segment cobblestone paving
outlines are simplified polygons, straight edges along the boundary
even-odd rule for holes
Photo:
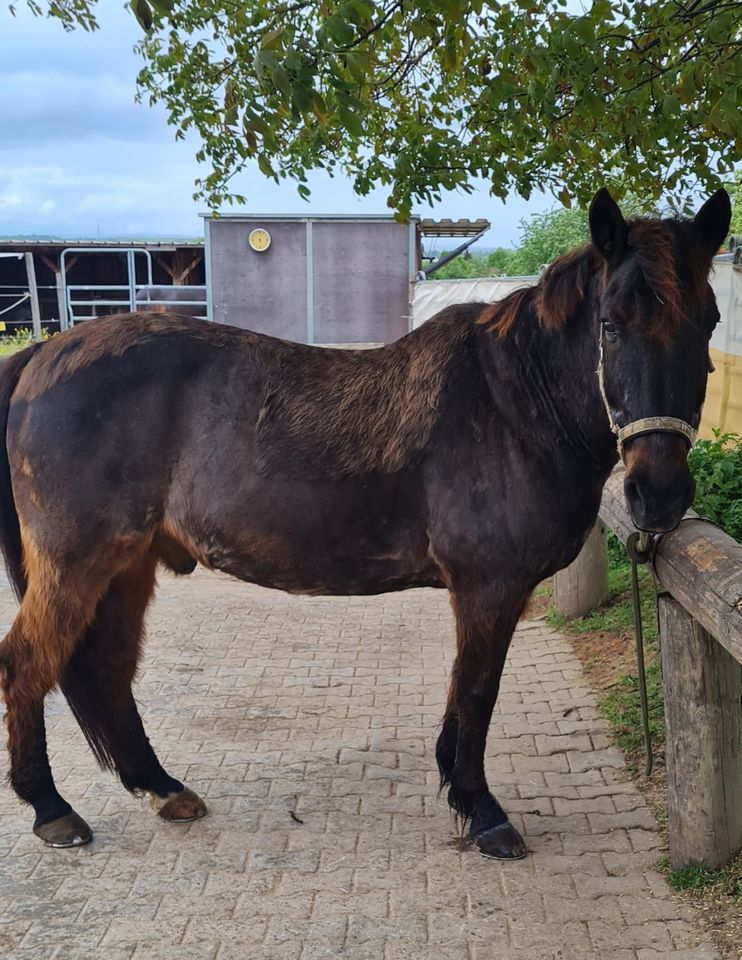
[[[29,811],[20,807],[6,785],[0,791],[0,955],[15,960],[160,960],[270,960],[428,960],[665,960],[715,960],[717,952],[694,933],[693,915],[651,868],[659,856],[654,820],[634,786],[622,780],[622,758],[611,745],[568,643],[539,623],[522,622],[514,642],[489,740],[487,764],[489,778],[533,852],[521,863],[500,864],[459,849],[456,826],[438,792],[433,749],[453,650],[452,617],[444,593],[420,590],[377,598],[299,599],[199,572],[186,580],[163,579],[150,621],[147,655],[136,690],[148,731],[166,768],[204,796],[211,811],[205,820],[186,826],[167,825],[96,767],[80,733],[59,696],[47,704],[50,749],[59,789],[94,827],[94,843],[76,851],[45,850],[30,832]],[[10,592],[0,590],[0,616],[6,625],[14,613]]]

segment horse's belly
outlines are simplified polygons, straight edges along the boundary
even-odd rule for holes
[[[440,587],[444,584],[433,567],[425,569],[422,565],[400,563],[393,558],[358,556],[338,556],[331,562],[314,563],[308,558],[291,560],[277,565],[258,556],[242,555],[226,558],[218,564],[218,569],[247,582],[296,594],[344,596],[378,594],[423,586]]]
[[[249,582],[297,593],[335,595],[375,594],[419,586],[443,586],[440,574],[429,554],[429,541],[415,498],[408,497],[406,489],[387,479],[373,484],[350,481],[332,485],[311,484],[311,491],[279,483],[266,490],[253,487],[238,516],[231,509],[217,522],[210,522],[210,542],[202,558],[207,564]]]

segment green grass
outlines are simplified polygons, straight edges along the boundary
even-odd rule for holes
[[[0,357],[9,356],[13,355],[31,344],[34,340],[32,332],[26,329],[21,329],[14,333],[0,337]],[[44,339],[48,339],[48,334],[44,330]]]
[[[616,687],[605,696],[599,706],[600,711],[615,729],[618,745],[628,755],[644,748],[644,743],[641,716],[641,704],[638,679],[635,675],[624,675],[620,679]],[[659,660],[656,660],[646,668],[647,696],[650,732],[653,744],[657,744],[664,739],[664,704]]]
[[[725,867],[717,870],[698,865],[687,866],[676,870],[670,870],[667,858],[663,858],[658,865],[658,869],[666,874],[670,887],[676,891],[682,891],[701,892],[707,894],[721,894],[734,900],[742,902],[742,855],[739,855]]]
[[[715,429],[713,440],[698,440],[689,454],[689,465],[697,485],[694,508],[699,514],[719,524],[733,538],[742,541],[742,437],[731,433],[723,434]]]
[[[631,576],[629,560],[625,553],[617,556],[615,550],[609,548],[609,561],[608,576],[609,598],[604,605],[584,617],[571,620],[561,615],[552,607],[546,617],[548,623],[556,629],[570,634],[577,635],[596,632],[608,632],[621,633],[629,629],[633,630],[634,622],[633,605],[631,591]],[[651,575],[646,567],[639,567],[640,601],[645,640],[648,645],[656,642],[657,630],[654,592]]]

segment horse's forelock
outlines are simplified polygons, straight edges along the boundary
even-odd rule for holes
[[[673,340],[690,304],[701,304],[704,300],[709,267],[709,258],[700,247],[682,221],[660,220],[639,218],[629,222],[628,242],[636,275],[633,282],[628,285],[624,302],[632,306],[626,311],[627,318],[643,328],[651,338],[666,342]]]

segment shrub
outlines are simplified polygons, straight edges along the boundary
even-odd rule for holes
[[[693,507],[696,512],[720,525],[727,533],[738,541],[742,542],[742,437],[734,433],[724,433],[715,429],[713,440],[698,440],[689,454],[689,465],[697,486]]]

